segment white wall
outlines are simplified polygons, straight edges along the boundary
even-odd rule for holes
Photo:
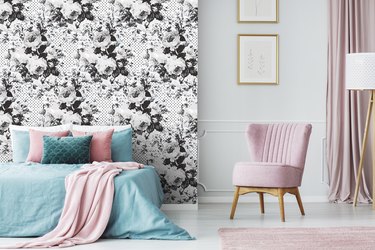
[[[202,136],[200,140],[199,151],[199,180],[202,185],[199,189],[200,202],[215,201],[231,201],[233,187],[231,181],[232,170],[235,162],[249,160],[244,133],[247,123],[254,122],[302,121],[312,123],[313,127],[301,191],[302,197],[305,201],[312,200],[324,200],[327,193],[327,185],[321,182],[324,152],[322,148],[325,135],[326,62],[327,54],[327,5],[326,0],[280,0],[279,9],[279,16],[280,22],[276,24],[239,24],[236,20],[237,0],[199,0],[199,132]],[[265,86],[255,85],[237,85],[236,75],[237,69],[237,37],[239,33],[260,34],[279,34],[279,85],[269,85]]]

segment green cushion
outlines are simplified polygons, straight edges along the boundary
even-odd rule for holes
[[[43,154],[41,164],[81,164],[90,162],[90,144],[92,139],[92,135],[88,136],[74,137],[63,137],[43,136]]]

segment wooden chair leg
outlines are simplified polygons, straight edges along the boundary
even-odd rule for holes
[[[236,187],[236,190],[235,191],[233,200],[232,205],[230,217],[230,219],[233,219],[234,217],[235,211],[236,209],[239,196],[240,187]]]
[[[263,193],[259,192],[258,195],[259,193],[260,207],[261,213],[263,214],[265,213],[264,204],[264,197]]]
[[[281,221],[284,222],[285,222],[285,216],[284,205],[284,201],[283,199],[284,193],[282,189],[278,189],[278,195],[279,203],[280,211]]]
[[[295,193],[297,201],[301,214],[304,216],[305,214],[302,202],[298,188],[296,188],[296,195]]]

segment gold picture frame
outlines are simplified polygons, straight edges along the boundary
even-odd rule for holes
[[[237,0],[237,19],[238,23],[279,23],[279,0]]]
[[[241,85],[244,84],[253,84],[266,85],[268,84],[279,85],[279,67],[278,63],[279,59],[278,50],[279,37],[278,34],[238,34],[237,39],[238,60],[237,73],[237,83]]]

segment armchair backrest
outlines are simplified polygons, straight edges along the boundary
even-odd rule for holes
[[[251,157],[254,162],[270,162],[281,163],[303,169],[305,164],[306,155],[310,136],[312,128],[311,124],[291,123],[279,123],[275,124],[252,124],[248,125],[247,136],[250,154]]]

